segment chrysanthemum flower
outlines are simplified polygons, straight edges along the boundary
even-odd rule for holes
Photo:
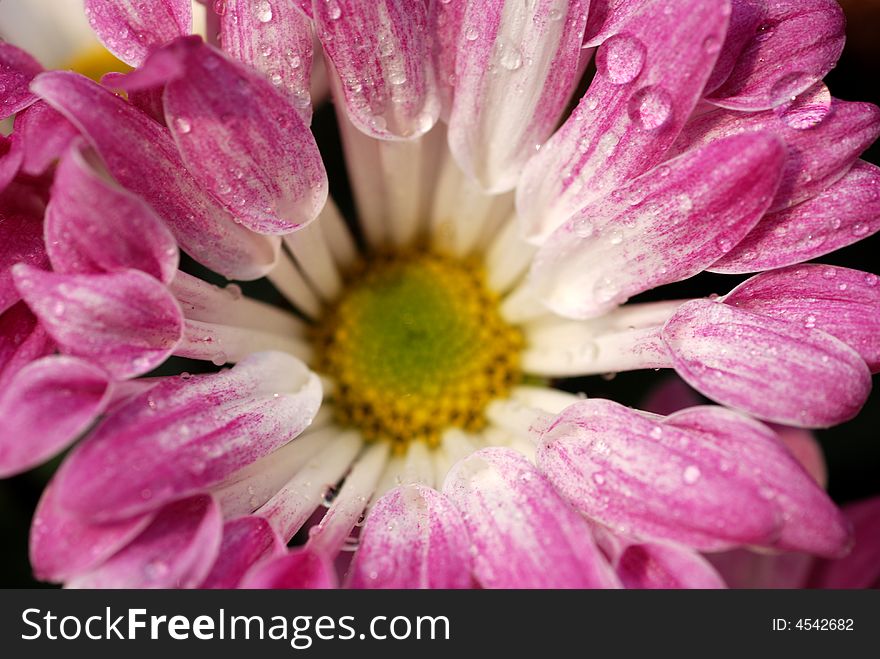
[[[833,100],[821,81],[843,49],[843,17],[834,0],[534,0],[220,1],[210,7],[211,45],[192,35],[190,1],[86,0],[88,18],[106,47],[135,71],[105,76],[101,85],[73,72],[48,71],[12,45],[2,45],[6,115],[17,113],[14,134],[3,143],[2,339],[0,473],[10,475],[44,461],[81,437],[45,491],[32,525],[31,558],[38,577],[72,586],[287,587],[719,587],[725,582],[703,555],[746,547],[838,557],[852,545],[849,523],[768,422],[799,428],[831,427],[858,414],[880,363],[880,289],[876,275],[807,262],[878,231],[880,170],[857,157],[880,134],[880,113],[874,105]],[[553,388],[562,377],[668,367],[715,404],[659,415]],[[311,130],[310,74],[315,34],[326,57],[357,214],[344,219],[328,196],[328,176]],[[713,298],[628,304],[636,294],[707,271],[755,275]],[[233,280],[267,279],[290,303],[285,310],[179,270],[178,248],[210,270]],[[152,375],[171,355],[231,366],[210,374]],[[595,74],[572,112],[568,106],[594,53]]]

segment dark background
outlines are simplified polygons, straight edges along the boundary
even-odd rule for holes
[[[875,388],[863,411],[856,419],[831,429],[816,432],[824,450],[828,465],[830,495],[840,503],[880,494],[880,393],[880,378],[874,376]],[[866,101],[880,105],[880,0],[840,0],[848,19],[847,44],[836,69],[824,80],[834,96],[849,101]],[[30,519],[44,485],[58,464],[57,460],[14,478],[0,481],[0,587],[31,587],[43,585],[33,581],[27,558],[27,542]],[[669,374],[638,371],[619,374],[612,378],[593,377],[567,381],[564,386],[573,391],[583,391],[591,397],[604,397],[637,407],[644,399],[647,392]],[[313,127],[331,175],[331,192],[346,213],[351,216],[351,201],[343,171],[344,165],[338,141],[332,107],[328,104],[316,114]],[[668,299],[728,292],[741,278],[704,274],[690,280],[649,292],[635,300]],[[880,237],[876,236],[822,258],[821,262],[880,273],[877,255]],[[880,165],[880,142],[872,147],[861,157]],[[272,294],[253,284],[244,286],[245,292],[266,297]],[[170,372],[201,370],[197,362],[181,369],[171,365]]]

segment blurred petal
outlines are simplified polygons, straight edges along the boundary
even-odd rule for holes
[[[845,516],[854,527],[854,545],[849,555],[837,560],[823,562],[819,564],[811,577],[809,586],[819,588],[849,589],[858,588],[880,588],[880,496],[847,505],[843,510]]]
[[[36,92],[79,127],[104,160],[109,171],[120,184],[143,198],[167,224],[183,250],[211,269],[232,278],[253,279],[263,276],[274,264],[279,240],[255,234],[236,223],[231,215],[185,170],[169,132],[149,117],[88,79],[70,72],[44,73],[32,84]]]
[[[605,42],[596,54],[597,74],[577,108],[561,127],[527,163],[517,188],[516,204],[522,231],[527,239],[539,244],[576,211],[661,162],[666,151],[675,140],[699,98],[718,55],[718,49],[704,47],[707,41],[721,40],[727,25],[729,4],[726,0],[711,3],[700,0],[650,0],[620,28],[620,33]]]
[[[24,302],[17,302],[0,315],[0,391],[6,390],[10,381],[19,370],[34,360],[54,352],[56,346],[37,319]]]
[[[764,3],[766,12],[751,39],[739,55],[736,65],[724,83],[706,99],[720,106],[733,109],[752,111],[772,108],[796,96],[826,75],[835,65],[843,49],[845,38],[845,16],[836,0],[776,0]]]
[[[762,271],[803,262],[829,253],[864,239],[880,230],[880,168],[859,159],[844,176],[814,197],[782,211],[765,216],[751,232],[728,253],[709,267],[709,271],[731,274]]]
[[[759,274],[739,285],[724,298],[725,304],[800,325],[810,329],[815,328],[836,337],[858,352],[873,373],[880,369],[880,278],[873,274],[846,268],[816,264],[803,264]]]
[[[128,545],[95,569],[70,581],[67,586],[74,588],[128,589],[133,588],[194,588],[203,581],[218,554],[223,525],[219,507],[209,495],[202,494],[167,505],[160,510],[146,529]]]
[[[355,556],[350,588],[469,588],[472,584],[468,534],[457,510],[448,499],[434,489],[420,485],[409,485],[394,489],[380,498],[372,508],[360,537],[359,548]]]
[[[0,313],[4,312],[21,299],[21,295],[16,288],[13,280],[12,269],[15,264],[23,263],[38,267],[48,267],[49,263],[43,239],[43,224],[40,219],[23,214],[8,214],[0,208],[0,225],[3,231],[3,239],[0,243]]]
[[[0,41],[0,87],[3,91],[0,101],[0,119],[4,119],[18,112],[34,102],[36,98],[30,90],[29,85],[32,79],[43,70],[41,65],[28,53],[4,41]]]
[[[520,454],[510,449],[493,447],[480,450],[456,464],[446,477],[443,492],[461,512],[473,546],[473,573],[477,581],[485,588],[613,588],[618,586],[610,567],[596,545],[589,525],[555,493],[550,483]]]
[[[118,271],[130,268],[140,270],[167,284],[172,281],[177,270],[179,257],[176,242],[164,223],[142,199],[120,187],[107,177],[95,153],[82,142],[78,142],[66,153],[57,170],[51,199],[46,212],[45,225],[46,245],[53,268],[56,272],[92,274]]]
[[[732,551],[706,555],[707,559],[721,575],[729,588],[744,589],[788,589],[805,588],[806,579],[815,560],[811,555],[797,552],[773,553],[760,553],[746,549],[740,549]]]
[[[234,472],[285,444],[310,424],[322,399],[319,381],[301,362],[284,353],[257,353],[238,363],[234,368],[210,375],[166,379],[106,418],[84,443],[80,444],[57,473],[59,497],[65,507],[93,520],[118,519],[153,509],[169,501],[191,494],[221,481]],[[126,479],[117,478],[118,473],[126,473]]]
[[[513,188],[526,161],[555,129],[581,74],[581,46],[589,2],[585,0],[538,0],[532,3],[510,2],[469,3],[462,25],[464,38],[459,38],[455,62],[454,101],[449,122],[449,146],[460,167],[490,192],[501,192]]]
[[[587,205],[559,228],[539,250],[533,263],[530,282],[542,302],[561,315],[580,318],[596,317],[625,302],[632,295],[698,274],[741,240],[759,222],[777,187],[786,151],[778,139],[766,133],[751,133],[713,142],[652,170],[616,190],[610,196]]]
[[[248,570],[256,563],[265,558],[284,553],[285,549],[284,545],[267,520],[254,516],[247,516],[228,521],[224,524],[222,541],[217,559],[208,575],[199,588],[225,589],[236,588]]]
[[[80,359],[62,356],[49,356],[32,362],[17,372],[0,395],[0,478],[24,471],[41,463],[58,453],[77,438],[97,417],[107,405],[110,395],[108,379],[103,370]]]
[[[427,30],[427,9],[425,1],[407,2],[403,0],[376,0],[366,3],[355,0],[337,0],[326,2],[314,1],[313,12],[317,34],[340,81],[347,115],[358,129],[373,137],[382,139],[415,138],[427,132],[436,123],[440,110],[440,104],[431,54],[431,38]]]
[[[160,364],[173,352],[183,335],[183,318],[179,305],[165,286],[148,275],[136,270],[127,270],[110,274],[86,275],[66,275],[47,272],[23,265],[13,267],[16,284],[24,299],[63,352],[95,361],[115,379],[125,379],[146,373]]]
[[[726,587],[721,577],[711,565],[699,554],[687,548],[661,544],[648,543],[628,545],[617,561],[617,573],[626,589],[721,589]]]
[[[243,589],[331,589],[337,587],[337,579],[331,563],[328,559],[306,548],[292,550],[287,555],[260,563],[246,575],[240,586]]]
[[[152,51],[177,37],[191,33],[192,27],[192,0],[152,0],[148,2],[135,2],[131,0],[85,0],[85,10],[91,26],[108,50],[125,63],[134,66],[140,66]]]
[[[33,104],[17,116],[15,122],[15,138],[21,141],[23,154],[22,171],[28,174],[36,176],[43,174],[66,149],[69,144],[78,134],[77,129],[59,113],[42,101]]]
[[[713,400],[763,419],[797,427],[829,427],[854,417],[864,404],[871,387],[870,371],[856,352],[839,340],[824,332],[706,300],[696,300],[683,305],[664,326],[662,337],[672,356],[674,367],[680,376],[696,389]]]
[[[667,540],[706,550],[717,550],[741,544],[764,544],[775,538],[782,521],[778,508],[760,495],[758,483],[733,468],[728,455],[688,431],[666,425],[639,412],[605,400],[593,399],[577,403],[564,410],[543,434],[537,453],[538,465],[564,497],[586,515],[622,534],[639,538]]]

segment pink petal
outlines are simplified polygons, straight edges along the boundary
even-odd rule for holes
[[[262,76],[228,59],[196,38],[176,42],[168,49],[184,62],[184,75],[169,81],[164,94],[165,117],[186,165],[197,181],[225,203],[236,215],[236,219],[252,230],[266,234],[288,233],[314,220],[326,202],[328,187],[327,176],[314,137],[297,113],[297,108],[288,97]]]
[[[0,394],[0,478],[24,471],[42,463],[62,450],[90,425],[105,408],[109,399],[109,384],[105,373],[99,368],[76,358],[61,356],[49,356],[32,362],[17,372]]]
[[[165,286],[148,275],[136,270],[126,270],[110,274],[86,275],[66,275],[47,272],[23,265],[13,267],[16,284],[24,299],[63,352],[95,361],[115,379],[125,379],[146,373],[162,363],[173,351],[183,335],[183,317],[179,305]]]
[[[43,224],[40,219],[23,214],[8,214],[0,208],[0,227],[4,239],[0,243],[0,313],[8,309],[22,298],[14,284],[11,267],[18,263],[24,263],[39,267],[48,267],[49,262],[43,240]]]
[[[153,509],[169,501],[192,494],[218,482],[289,441],[309,425],[321,401],[320,382],[301,362],[283,353],[255,353],[232,368],[212,375],[166,379],[104,419],[88,440],[78,446],[58,472],[59,497],[69,509],[93,520],[119,519]]]
[[[43,102],[36,102],[16,117],[14,138],[21,140],[23,149],[22,172],[36,176],[43,174],[66,149],[70,143],[78,134],[77,129],[59,113]]]
[[[441,103],[441,117],[447,121],[452,107],[456,81],[456,60],[463,22],[468,3],[468,0],[428,0],[428,30],[434,39],[433,53],[437,87]]]
[[[222,541],[217,559],[208,575],[200,586],[201,588],[224,589],[236,588],[248,570],[261,559],[282,554],[286,551],[284,545],[267,520],[260,517],[248,516],[228,521],[224,524]]]
[[[625,302],[632,295],[698,274],[741,240],[760,219],[776,191],[786,151],[778,139],[766,133],[750,133],[713,142],[656,168],[614,191],[610,196],[587,205],[559,228],[539,250],[532,265],[531,282],[542,302],[561,315],[582,318],[596,317]]]
[[[264,275],[274,265],[279,240],[255,234],[236,223],[233,218],[185,169],[169,132],[149,117],[88,79],[70,72],[43,73],[33,84],[35,91],[79,128],[101,155],[109,171],[120,184],[144,198],[169,227],[183,250],[211,269],[232,278],[254,279]]]
[[[56,346],[24,302],[18,302],[0,314],[0,391],[6,390],[11,380],[19,370],[34,360],[54,352]]]
[[[240,586],[243,589],[331,589],[337,587],[337,579],[331,563],[328,559],[306,548],[300,548],[292,551],[286,555],[260,563],[245,576]]]
[[[340,82],[348,117],[356,127],[367,134],[380,139],[415,138],[429,131],[439,116],[440,104],[431,54],[431,37],[428,31],[427,7],[424,2],[406,2],[402,0],[376,0],[366,3],[355,0],[335,0],[331,2],[314,2],[313,12],[317,33]]]
[[[508,3],[497,1],[470,3],[463,19],[455,61],[456,80],[448,136],[450,149],[462,170],[491,192],[502,192],[513,188],[525,163],[556,128],[582,73],[581,58],[582,37],[587,18],[588,0],[540,0],[530,3]]]
[[[310,93],[313,41],[311,20],[291,3],[277,2],[271,5],[272,17],[269,21],[262,20],[267,16],[264,0],[226,0],[225,11],[220,18],[222,47],[227,53],[262,72],[271,81],[289,94],[304,124],[308,125],[311,121],[312,111]]]
[[[662,332],[662,338],[671,354],[676,372],[693,387],[711,399],[766,420],[797,427],[826,427],[838,424],[855,416],[865,402],[871,387],[870,373],[861,357],[847,345],[824,332],[706,300],[697,300],[684,304],[667,322]]]
[[[701,114],[688,123],[670,153],[680,153],[695,146],[710,143],[722,137],[747,131],[770,131],[782,137],[789,149],[783,179],[768,212],[774,212],[790,207],[816,196],[847,173],[858,157],[880,134],[880,107],[867,103],[853,103],[830,99],[826,113],[815,113],[813,122],[805,126],[798,114],[798,121],[793,123],[777,112],[743,113],[720,109]]]
[[[826,463],[821,445],[813,433],[808,430],[773,424],[772,428],[777,434],[780,440],[822,489],[827,489],[828,476]]]
[[[880,496],[848,505],[843,508],[844,514],[853,526],[854,532],[854,544],[850,554],[841,559],[820,563],[811,578],[809,586],[820,588],[850,589],[857,588],[880,588]]]
[[[90,524],[66,511],[58,502],[54,482],[50,482],[44,491],[35,512],[30,535],[30,560],[36,578],[57,583],[66,581],[101,564],[141,533],[152,522],[152,515],[145,515],[114,523],[100,525]]]
[[[694,433],[658,422],[636,411],[606,400],[594,399],[577,403],[564,410],[543,434],[537,453],[538,465],[562,495],[583,513],[622,534],[640,538],[672,541],[703,550],[718,550],[741,544],[758,544],[770,542],[779,531],[782,520],[776,505],[761,496],[758,485],[747,475],[735,470],[729,456]]]
[[[130,0],[85,0],[85,10],[94,31],[110,52],[124,62],[132,66],[140,66],[152,51],[177,37],[191,33],[192,27],[192,0],[152,0],[148,2],[134,2]]]
[[[469,588],[472,584],[468,534],[457,510],[443,495],[431,488],[420,485],[410,485],[396,488],[379,499],[372,508],[361,534],[359,548],[355,556],[350,586],[354,588]]]
[[[714,272],[737,274],[771,269],[803,262],[829,253],[864,239],[880,230],[880,168],[859,159],[844,176],[813,198],[781,211],[765,216],[753,230],[728,253],[707,269]]]
[[[701,404],[701,397],[681,379],[675,375],[671,375],[652,388],[639,407],[645,411],[665,416],[682,409]]]
[[[824,491],[789,451],[772,430],[744,415],[717,406],[702,406],[680,411],[667,418],[666,424],[692,432],[703,441],[727,452],[741,473],[749,475],[761,484],[761,495],[782,509],[784,522],[780,535],[771,545],[776,548],[836,557],[849,548],[850,536],[848,525],[835,505]]]
[[[73,579],[68,585],[75,588],[195,588],[205,579],[219,551],[223,523],[219,507],[209,495],[201,494],[169,504],[160,510],[147,528],[129,544],[94,570]]]
[[[821,79],[833,68],[843,49],[845,21],[843,12],[836,0],[775,0],[766,4],[766,14],[737,60],[737,64],[723,85],[708,97],[709,102],[732,109],[754,111],[775,107],[797,95]]]
[[[589,524],[561,499],[544,476],[520,454],[510,449],[495,447],[480,450],[455,465],[446,477],[442,491],[460,511],[471,539],[474,577],[484,588],[614,588],[618,585],[610,567],[596,545]]]
[[[766,0],[731,0],[731,12],[729,24],[715,67],[706,85],[706,92],[713,92],[725,82],[733,71],[744,50],[751,42],[759,25],[761,25],[766,14]],[[712,47],[718,46],[713,43]]]
[[[0,119],[4,119],[20,111],[34,102],[36,98],[29,89],[29,84],[34,77],[43,70],[41,65],[28,53],[4,41],[0,41],[0,87],[3,91],[0,101]]]
[[[808,329],[816,328],[839,339],[858,352],[873,373],[880,369],[880,279],[876,275],[846,268],[816,264],[803,264],[759,274],[739,285],[724,298],[725,304],[800,325]]]
[[[53,269],[58,272],[92,274],[118,271],[130,268],[140,270],[167,284],[172,281],[177,270],[179,254],[173,237],[163,222],[142,199],[115,184],[105,173],[96,153],[82,142],[78,142],[65,155],[56,171],[52,197],[46,211],[45,226],[46,242]]]
[[[722,589],[727,587],[721,577],[708,561],[697,553],[684,547],[652,543],[628,545],[617,561],[617,573],[626,589]]]
[[[596,54],[597,74],[577,108],[561,127],[527,163],[518,186],[516,203],[524,236],[538,244],[576,211],[632,178],[645,172],[662,160],[667,149],[674,141],[698,100],[718,56],[717,49],[706,49],[704,43],[722,40],[728,21],[728,3],[697,0],[650,0],[619,29],[620,33],[605,42]]]
[[[0,135],[0,191],[5,190],[10,183],[14,180],[22,165],[24,156],[23,149],[20,140],[13,137],[10,138]]]

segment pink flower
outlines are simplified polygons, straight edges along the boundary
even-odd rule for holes
[[[109,50],[135,69],[95,83],[70,71],[47,71],[11,44],[0,47],[4,116],[15,114],[15,130],[1,148],[0,320],[0,475],[19,473],[77,442],[44,493],[32,526],[31,559],[38,578],[80,587],[724,587],[725,581],[704,555],[750,546],[838,559],[851,548],[851,526],[769,422],[796,428],[830,427],[857,415],[880,365],[880,288],[874,274],[804,262],[857,241],[880,228],[880,170],[857,157],[880,133],[877,107],[832,99],[822,81],[843,46],[843,14],[832,0],[790,2],[582,0],[399,2],[232,0],[214,3],[208,21],[222,48],[191,35],[190,0],[144,3],[86,0],[90,23]],[[557,390],[549,379],[668,367],[717,405],[695,405],[663,416]],[[328,195],[331,183],[311,128],[312,62],[324,52],[358,218],[347,222]],[[704,272],[758,273],[717,298],[640,303],[630,297]],[[229,280],[267,280],[290,303],[283,309],[181,270],[178,251]],[[155,375],[171,356],[233,367],[208,374]],[[566,109],[593,54],[597,72],[573,112]]]

